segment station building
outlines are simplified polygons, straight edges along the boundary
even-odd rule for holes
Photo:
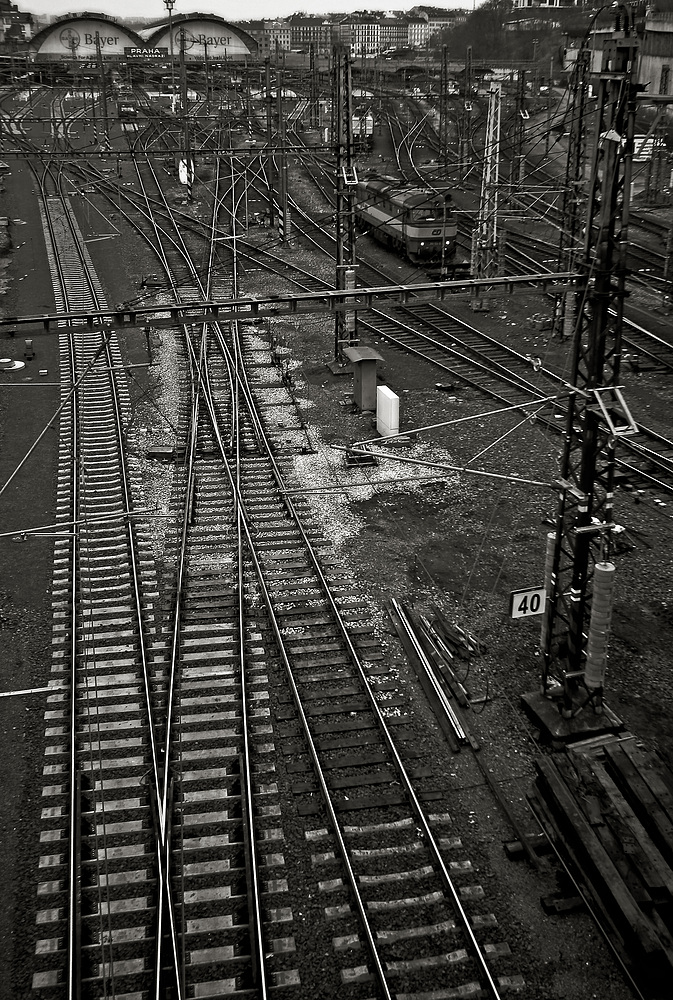
[[[215,15],[201,14],[177,15],[170,21],[160,21],[137,33],[108,15],[93,13],[64,15],[34,35],[29,44],[30,57],[36,62],[66,63],[73,61],[91,62],[101,58],[106,61],[123,61],[131,51],[136,58],[141,58],[143,49],[150,55],[164,54],[168,57],[172,51],[175,58],[183,56],[187,62],[205,62],[242,61],[257,54],[257,42],[245,31],[228,23]]]
[[[205,62],[243,61],[249,57],[256,56],[258,48],[256,40],[242,28],[233,25],[214,15],[193,13],[193,14],[173,16],[171,23],[166,19],[139,32],[149,48],[166,48],[175,54],[184,52],[185,61]]]
[[[42,62],[95,61],[99,55],[105,60],[120,60],[124,58],[126,48],[136,48],[145,44],[142,38],[135,32],[127,28],[111,17],[103,14],[86,13],[78,15],[64,15],[34,35],[29,44],[30,55],[35,61]]]

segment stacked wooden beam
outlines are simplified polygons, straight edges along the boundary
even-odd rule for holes
[[[654,1000],[670,1000],[673,991],[673,775],[656,753],[639,748],[633,738],[609,742],[587,754],[569,749],[565,753],[536,760],[537,777],[530,798],[533,809],[572,872],[598,919],[644,994]]]

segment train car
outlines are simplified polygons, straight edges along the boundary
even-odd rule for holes
[[[120,119],[136,118],[138,114],[137,102],[132,98],[120,99],[117,103],[118,115]]]
[[[433,263],[450,260],[456,253],[457,224],[450,193],[406,185],[379,178],[359,181],[356,187],[356,214],[359,224],[379,241],[398,250],[414,263]]]
[[[371,151],[373,144],[374,120],[373,116],[371,112],[352,115],[352,126],[355,152],[367,152]]]

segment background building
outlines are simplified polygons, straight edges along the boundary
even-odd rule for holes
[[[26,42],[32,35],[34,22],[31,14],[20,11],[17,5],[7,0],[0,0],[0,44]]]

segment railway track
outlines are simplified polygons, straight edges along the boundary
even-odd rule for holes
[[[154,610],[156,583],[146,538],[134,519],[139,481],[127,462],[124,435],[129,406],[120,352],[112,330],[96,335],[83,329],[60,334],[62,401],[57,515],[66,536],[56,541],[53,599],[54,623],[52,679],[47,711],[40,866],[33,987],[44,995],[74,996],[84,980],[91,995],[98,995],[116,975],[118,983],[132,974],[137,959],[126,957],[135,940],[152,940],[155,914],[146,897],[136,896],[130,906],[128,889],[138,883],[137,866],[153,856],[150,787],[142,778],[157,768],[151,702],[161,669],[161,657],[157,655]],[[47,167],[40,177],[41,207],[57,307],[103,308],[105,302],[67,198],[62,195],[60,181]],[[132,912],[132,929],[118,934],[118,914]]]
[[[637,372],[644,370],[673,371],[673,343],[626,316],[622,317],[622,343],[624,347],[623,357],[631,369]],[[537,273],[548,268],[552,261],[553,247],[544,241],[538,241],[531,238],[510,234],[508,240],[507,259],[511,266],[514,274]],[[534,253],[529,252],[534,248]]]
[[[563,398],[569,387],[564,377],[542,366],[541,359],[522,355],[453,317],[440,306],[424,303],[413,310],[397,308],[386,313],[375,323],[360,320],[362,326],[377,336],[432,363],[444,376],[482,391],[504,405],[520,405],[524,407],[553,397],[555,415],[548,419],[539,411],[535,419],[556,433],[563,428]],[[616,460],[624,484],[630,489],[644,488],[669,497],[673,491],[673,444],[668,437],[638,423],[638,434],[620,441],[621,451]],[[542,378],[533,382],[534,373]]]
[[[520,401],[522,405],[529,404],[567,387],[563,377],[552,372],[542,372],[552,382],[531,394],[530,386],[536,359],[506,348],[450,315],[443,307],[425,304],[413,309],[371,310],[366,320],[360,319],[361,327],[376,338],[382,338],[429,361],[447,377],[469,385],[506,405]],[[673,448],[665,436],[641,425],[639,437],[622,444],[628,453],[621,462],[623,475],[633,488],[643,487],[668,494],[673,487],[671,460]],[[238,240],[239,253],[276,274],[283,273],[304,291],[330,286],[330,281],[319,277],[278,254],[250,246]],[[642,366],[643,362],[663,367],[671,367],[671,344],[628,320],[625,340],[633,366]],[[383,272],[362,260],[359,277],[365,284],[379,282]],[[309,239],[328,253],[330,246],[325,234],[307,220],[314,231]],[[157,211],[158,199],[148,195],[144,212]],[[164,224],[169,209],[161,204],[157,218]],[[197,234],[198,228],[188,216],[185,221],[189,230]],[[549,427],[558,431],[563,421],[549,420]]]
[[[323,989],[349,997],[497,996],[524,987],[516,945],[499,926],[476,843],[460,835],[444,804],[446,788],[424,750],[423,727],[404,692],[368,600],[338,559],[310,500],[297,498],[297,458],[311,447],[288,385],[254,326],[208,327],[170,332],[180,387],[162,574],[156,576],[152,486],[138,462],[127,455],[130,420],[123,361],[113,333],[62,332],[63,399],[59,519],[66,537],[57,541],[53,677],[48,704],[33,995],[41,998],[117,996],[266,996],[282,987],[297,997],[313,997]],[[375,334],[430,361],[445,373],[507,402],[536,400],[555,379],[526,355],[510,354],[438,309],[422,307],[373,313]],[[242,186],[217,178],[209,223],[199,229],[172,211],[139,156],[138,188],[128,214],[144,205],[141,226],[165,277],[164,296],[222,298],[236,294],[236,271],[229,275],[214,247],[237,214],[222,203],[242,200]],[[105,303],[66,198],[52,192],[42,206],[58,308],[103,309]],[[208,229],[208,258],[204,267],[203,234]],[[317,280],[295,269],[293,281]],[[277,254],[263,265],[279,271]]]
[[[363,326],[375,336],[384,338],[429,359],[451,378],[455,378],[479,388],[480,380],[484,379],[483,390],[501,401],[513,402],[509,387],[529,380],[530,370],[536,361],[513,352],[501,352],[496,344],[488,338],[482,339],[483,353],[479,358],[477,346],[466,324],[460,324],[443,309],[429,305],[424,312],[433,311],[429,334],[415,335],[417,311],[373,312]],[[670,464],[671,446],[666,437],[641,426],[641,441],[628,443],[630,453],[624,462],[623,473],[634,488],[642,485],[666,492],[670,491],[671,471]],[[625,342],[629,350],[628,360],[632,366],[642,368],[642,364],[671,367],[671,346],[665,340],[653,336],[637,324],[629,322]],[[326,287],[331,283],[286,260],[280,255],[246,246],[241,239],[237,244],[241,253],[277,274],[282,270],[295,284],[304,289]],[[369,266],[364,270],[366,262],[362,260],[359,279],[366,284],[379,281],[382,271]],[[183,213],[179,222],[195,232],[201,227]],[[119,188],[99,173],[100,182],[110,193],[115,190],[119,199]],[[324,242],[325,233],[315,233],[309,238],[329,252],[329,245]],[[143,210],[146,216],[151,211],[156,212],[161,199],[152,198]],[[137,207],[143,195],[124,192],[124,198]],[[160,205],[160,219],[170,221],[166,205]],[[523,368],[523,374],[513,374],[506,369],[511,362],[515,370]],[[557,376],[551,376],[555,387],[564,381]],[[461,359],[457,358],[456,346],[466,352]],[[498,390],[493,382],[502,378],[502,385]],[[493,352],[501,358],[493,365]],[[462,329],[462,338],[456,338],[457,329]],[[552,425],[558,428],[560,422],[554,421]],[[445,351],[443,361],[438,355]],[[468,374],[465,364],[473,370]]]
[[[450,836],[451,819],[432,805],[438,796],[413,748],[413,722],[369,623],[367,605],[342,567],[325,556],[328,540],[287,494],[288,459],[306,443],[292,399],[270,362],[260,364],[256,334],[210,328],[184,331],[184,403],[175,446],[185,457],[175,471],[171,521],[175,543],[161,598],[141,519],[143,492],[137,473],[125,463],[125,427],[128,421],[121,362],[111,331],[64,338],[63,378],[73,409],[64,408],[60,518],[73,537],[62,541],[56,569],[54,687],[48,708],[43,824],[40,886],[33,988],[45,997],[104,995],[212,996],[302,985],[284,851],[314,878],[329,933],[338,930],[327,969],[344,990],[373,989],[380,996],[436,985],[498,997],[500,987],[491,967],[496,957],[504,980],[519,981],[507,943],[492,939],[496,926],[460,839]],[[89,310],[105,306],[88,260],[66,198],[50,196],[43,202],[56,293],[67,309],[75,293]],[[161,257],[170,283],[189,251],[162,231]],[[300,831],[287,819],[287,812],[304,818]],[[213,229],[221,210],[214,198]],[[187,266],[198,288],[193,261]]]

